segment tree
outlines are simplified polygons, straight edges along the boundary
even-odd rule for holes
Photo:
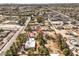
[[[5,30],[1,29],[0,28],[0,32],[3,32]]]
[[[10,48],[11,52],[12,50],[12,55],[15,56],[17,55],[17,51],[16,50],[14,42],[13,44]]]
[[[44,17],[42,16],[37,16],[36,19],[37,17],[37,22],[40,23],[42,23],[44,19]]]
[[[6,52],[6,56],[7,55],[17,56],[17,51],[21,49],[20,48],[22,45],[22,43],[26,42],[26,33],[22,34],[20,34],[17,38],[15,43],[13,43],[9,50]]]
[[[44,55],[49,55],[49,52],[46,47],[42,46],[39,48],[39,54],[43,56]]]
[[[34,54],[34,50],[36,50],[34,48],[30,48],[28,51],[28,55],[31,56],[35,55]]]
[[[61,41],[62,37],[60,34],[57,34],[57,39],[58,45],[60,48],[61,50],[62,39]]]
[[[65,48],[63,51],[63,52],[66,56],[70,55],[70,53],[69,49]]]
[[[22,27],[26,21],[24,18],[20,20],[19,19],[18,24],[20,24]]]
[[[21,44],[19,40],[16,40],[16,44],[19,50],[20,44]]]
[[[13,43],[13,48],[14,56],[16,56],[17,55],[17,51],[15,43]]]
[[[5,55],[8,56],[12,56],[12,51],[11,50],[7,50]]]

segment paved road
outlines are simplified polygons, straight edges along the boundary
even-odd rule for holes
[[[7,37],[3,39],[4,45],[3,43],[0,47],[0,51],[1,51],[3,47],[4,47],[14,34],[14,32],[11,32]]]
[[[49,27],[56,32],[54,33],[58,33],[58,31],[55,26],[54,26],[50,20],[50,16],[48,14],[48,22],[53,26]]]
[[[0,52],[0,55],[5,55],[5,53],[10,47],[13,43],[14,41],[15,43],[16,39],[21,32],[26,28],[28,24],[31,19],[29,16],[26,22],[25,21],[25,26],[22,26],[14,35],[9,41],[3,48]]]
[[[68,16],[56,11],[52,11],[55,12],[62,16],[67,18],[71,21],[72,20],[78,22],[77,20],[73,19]],[[56,33],[58,32],[59,33],[63,36],[66,36],[65,33],[62,32],[56,29],[54,25],[51,26],[53,26],[52,29],[54,29]],[[66,41],[66,42],[69,46],[69,48],[73,46],[68,42],[70,41]],[[78,52],[72,51],[72,52],[75,56]],[[48,18],[48,21],[52,24],[50,20]]]

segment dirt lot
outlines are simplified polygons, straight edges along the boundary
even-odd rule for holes
[[[51,40],[47,40],[47,44],[45,45],[48,49],[50,54],[59,54],[61,57],[63,54],[63,52],[59,49],[58,44],[57,42],[52,39]],[[52,34],[53,34],[53,33],[52,32]]]

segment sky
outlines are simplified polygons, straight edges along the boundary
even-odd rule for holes
[[[0,4],[5,3],[15,3],[20,4],[18,3],[23,4],[37,4],[44,3],[42,4],[47,3],[79,3],[79,1],[77,0],[0,0]]]

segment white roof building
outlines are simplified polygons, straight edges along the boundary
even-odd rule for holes
[[[35,42],[34,38],[30,38],[28,39],[30,40],[26,41],[25,48],[34,48],[35,46]]]
[[[3,25],[5,24],[0,24],[0,29],[9,30],[16,30],[20,28],[22,26],[11,24],[7,24]]]

